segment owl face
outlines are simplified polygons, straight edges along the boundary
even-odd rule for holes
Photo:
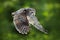
[[[27,15],[35,15],[35,10],[36,9],[30,8],[25,9],[28,11]]]

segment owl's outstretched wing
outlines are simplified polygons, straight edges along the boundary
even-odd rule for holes
[[[30,15],[32,16],[27,16],[27,20],[28,19],[30,24],[31,24],[36,28],[41,31],[47,34],[49,34],[47,32],[39,22],[37,18],[36,19],[35,15]]]
[[[22,34],[27,34],[27,32],[29,32],[29,23],[26,16],[23,15],[17,15],[16,17],[14,17],[15,19],[13,20],[14,24],[17,31]],[[18,17],[17,17],[18,16]]]

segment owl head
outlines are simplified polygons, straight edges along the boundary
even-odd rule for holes
[[[22,13],[28,15],[28,16],[33,15],[35,15],[35,9],[31,8],[22,8],[18,10],[17,11],[12,13],[13,16],[18,15]]]

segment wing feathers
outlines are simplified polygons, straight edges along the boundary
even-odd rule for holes
[[[27,19],[26,15],[20,15],[22,14],[18,15],[17,15],[14,20],[14,24],[17,31],[22,34],[27,34],[28,31],[29,33],[29,23]]]

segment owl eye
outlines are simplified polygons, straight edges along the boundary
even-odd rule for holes
[[[26,11],[25,9],[24,11]]]
[[[32,11],[31,13],[33,13]]]

